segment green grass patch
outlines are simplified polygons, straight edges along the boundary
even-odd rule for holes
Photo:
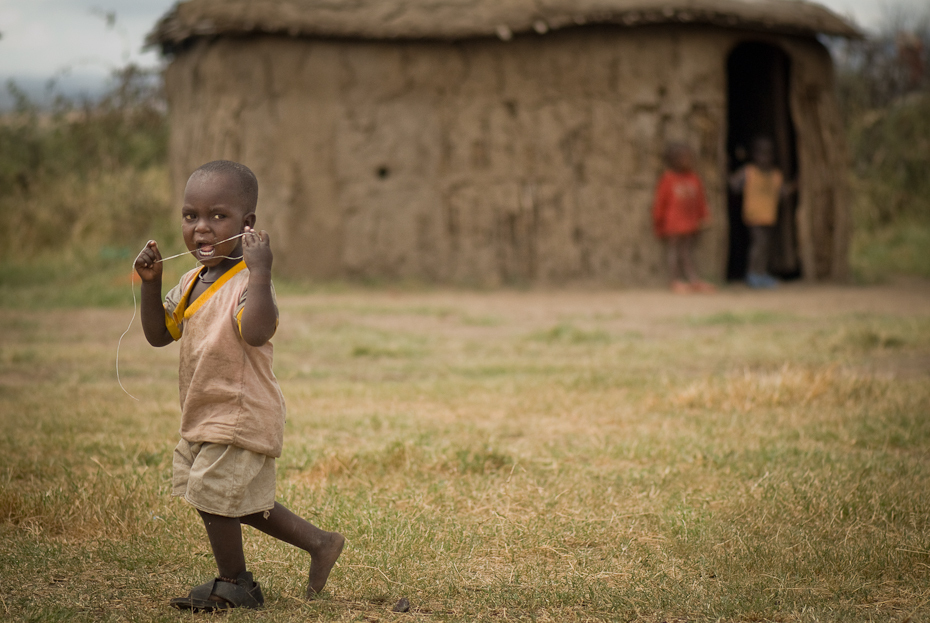
[[[597,343],[604,343],[610,341],[611,337],[607,332],[601,329],[596,329],[588,330],[580,328],[568,323],[558,323],[550,328],[532,333],[529,337],[530,340],[548,343],[580,344]]]
[[[754,310],[750,311],[727,311],[701,316],[688,316],[688,323],[694,326],[734,326],[752,324],[766,324],[789,321],[793,319],[792,315],[766,310]]]
[[[132,263],[135,256],[128,248],[105,247],[97,254],[67,254],[43,255],[26,260],[0,261],[0,308],[30,309],[133,306],[133,287],[138,298],[140,283],[133,281]],[[166,263],[163,289],[167,292],[192,265],[181,258],[172,263]]]
[[[908,218],[872,229],[858,229],[853,236],[851,259],[851,265],[855,278],[862,283],[873,283],[885,281],[894,276],[907,275],[930,277],[930,260],[927,253],[930,248],[930,221],[925,219]]]

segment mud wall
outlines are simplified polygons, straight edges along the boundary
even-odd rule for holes
[[[739,37],[716,28],[655,27],[638,29],[590,28],[516,38],[509,42],[486,39],[457,42],[373,42],[264,36],[199,42],[173,60],[166,75],[172,122],[171,165],[178,197],[190,171],[206,161],[225,157],[252,166],[260,181],[259,224],[273,234],[277,268],[289,274],[325,278],[408,278],[463,284],[544,283],[659,284],[666,280],[664,250],[651,233],[650,208],[666,141],[684,140],[693,145],[712,209],[712,224],[699,242],[698,257],[704,274],[720,277],[726,257],[726,219],[724,209],[725,57]]]
[[[799,170],[798,239],[804,277],[808,280],[828,279],[842,281],[848,279],[848,259],[851,222],[846,175],[847,165],[844,133],[834,94],[833,67],[829,53],[820,43],[791,40],[783,43],[792,60],[791,109],[796,128]]]

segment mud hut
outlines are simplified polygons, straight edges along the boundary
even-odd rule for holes
[[[857,37],[856,28],[819,5],[797,0],[192,0],[179,3],[159,21],[148,40],[171,59],[165,74],[171,121],[170,166],[179,197],[189,171],[205,161],[225,157],[251,166],[261,181],[260,220],[274,235],[278,268],[294,276],[411,279],[451,283],[548,283],[654,284],[665,282],[663,250],[651,234],[650,209],[665,143],[684,140],[694,148],[714,214],[698,250],[704,271],[711,277],[738,277],[745,268],[745,232],[728,205],[725,177],[757,133],[775,137],[780,167],[800,182],[797,202],[782,209],[775,270],[812,279],[842,279],[846,275],[849,219],[843,181],[843,141],[834,99],[831,57],[817,36]]]

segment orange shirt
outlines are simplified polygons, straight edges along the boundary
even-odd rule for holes
[[[661,178],[657,188],[653,209],[653,222],[656,235],[661,237],[695,233],[708,219],[708,211],[703,186],[698,176],[692,171],[682,173],[667,169]]]
[[[776,169],[764,171],[751,163],[745,166],[745,179],[743,191],[743,219],[745,224],[751,226],[769,226],[775,224],[783,181],[782,173]]]

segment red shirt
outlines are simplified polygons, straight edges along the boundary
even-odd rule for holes
[[[666,170],[657,187],[653,211],[653,222],[656,235],[661,237],[695,233],[708,218],[708,211],[703,187],[699,177],[693,171],[681,172]]]

